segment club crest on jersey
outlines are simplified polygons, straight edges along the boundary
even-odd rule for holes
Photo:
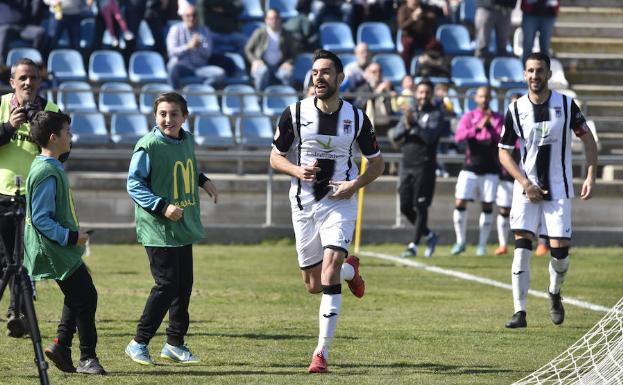
[[[556,106],[555,108],[554,106],[555,112],[555,116],[558,118],[562,117],[562,107],[558,106]]]
[[[344,120],[343,121],[343,130],[345,134],[348,134],[350,131],[352,127],[352,120],[346,119]]]

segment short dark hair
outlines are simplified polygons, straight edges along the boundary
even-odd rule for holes
[[[332,61],[335,67],[337,74],[343,73],[343,64],[340,58],[334,53],[330,51],[322,49],[319,49],[314,52],[312,63],[320,59],[327,59]]]
[[[40,147],[44,148],[48,145],[50,136],[52,133],[59,135],[65,123],[69,125],[71,124],[71,120],[70,116],[61,112],[44,111],[40,111],[36,113],[31,122],[30,131],[31,136]]]
[[[38,75],[39,65],[29,58],[19,58],[11,67],[11,78],[13,78],[15,74],[17,68],[21,65],[25,65],[33,67],[37,72],[37,76]]]
[[[186,115],[189,113],[188,110],[187,103],[184,97],[178,93],[174,92],[167,92],[161,94],[154,100],[153,109],[155,114],[156,114],[158,106],[161,102],[175,103],[179,105],[184,115]]]
[[[526,58],[524,62],[524,67],[528,60],[534,60],[546,62],[545,63],[549,72],[550,68],[551,61],[549,57],[549,56],[544,53],[540,52],[531,52]]]
[[[434,90],[434,84],[428,78],[424,78],[417,83],[416,88],[417,88],[421,85],[425,85],[429,87],[432,90]]]

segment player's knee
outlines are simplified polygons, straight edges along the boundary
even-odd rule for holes
[[[322,290],[321,285],[317,284],[314,282],[306,282],[305,285],[307,291],[311,294],[317,294],[321,292],[322,292]]]
[[[561,260],[567,258],[569,254],[569,247],[551,247],[550,250],[552,258],[559,260]]]
[[[515,240],[515,249],[522,249],[533,250],[532,242],[533,241],[527,238],[518,238],[516,239]]]
[[[467,205],[467,201],[459,199],[458,198],[455,202],[455,209],[461,211],[467,210],[466,209]]]

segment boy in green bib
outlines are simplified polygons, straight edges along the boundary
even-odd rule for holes
[[[148,345],[168,310],[169,316],[169,325],[166,330],[167,340],[159,356],[177,363],[190,364],[200,362],[183,342],[189,326],[189,315],[188,310],[193,281],[192,244],[204,238],[204,229],[200,220],[199,187],[203,188],[216,202],[218,194],[214,184],[198,170],[195,156],[193,135],[181,127],[188,116],[187,103],[182,96],[174,92],[160,94],[154,102],[154,113],[157,126],[139,140],[135,146],[128,174],[127,191],[135,203],[135,215],[137,238],[146,250],[155,284],[152,288],[138,325],[135,337],[126,347],[125,352],[135,362],[145,365],[154,365],[148,350]]]
[[[66,158],[69,153],[71,143],[70,116],[57,112],[42,111],[37,113],[31,123],[30,134],[34,140],[41,148],[41,152],[32,163],[26,183],[26,212],[24,242],[24,266],[34,280],[54,279],[64,294],[64,304],[56,338],[51,346],[45,349],[45,354],[61,371],[91,374],[105,374],[105,370],[100,364],[95,351],[97,340],[95,317],[97,302],[97,292],[82,257],[89,235],[80,229],[67,176],[59,158]],[[80,344],[80,360],[77,368],[73,365],[70,346],[77,327]]]

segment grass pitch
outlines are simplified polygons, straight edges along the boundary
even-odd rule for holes
[[[133,335],[152,282],[144,249],[138,246],[93,245],[88,261],[99,295],[97,315],[98,356],[110,375],[99,377],[60,373],[54,366],[48,372],[52,384],[256,384],[319,384],[324,383],[381,384],[509,384],[545,364],[578,339],[602,317],[602,313],[567,305],[567,318],[563,326],[554,326],[549,320],[547,300],[531,297],[528,301],[528,329],[507,331],[503,326],[513,313],[511,291],[432,273],[369,257],[362,257],[362,272],[367,284],[366,296],[360,300],[353,297],[344,284],[343,308],[329,362],[330,375],[308,375],[306,369],[316,344],[319,297],[307,294],[301,280],[293,245],[286,241],[251,246],[195,245],[195,281],[190,311],[191,323],[186,342],[202,360],[202,364],[185,367],[162,362],[158,355],[164,341],[165,321],[149,347],[159,366],[144,367],[129,361],[123,350]],[[610,307],[623,295],[621,280],[623,261],[620,248],[574,248],[563,295]],[[0,384],[38,384],[30,339],[17,340],[2,336],[0,340]],[[452,258],[447,247],[440,247],[434,259],[417,258],[425,263],[510,283],[511,257],[477,257],[470,253]],[[38,283],[37,313],[45,347],[54,336],[62,305],[61,291],[54,282]],[[532,257],[532,288],[545,291],[548,283],[547,258]],[[401,245],[368,245],[363,250],[397,255],[403,250]],[[0,304],[2,316],[8,304],[7,292]],[[79,357],[77,335],[74,344],[74,361]]]

